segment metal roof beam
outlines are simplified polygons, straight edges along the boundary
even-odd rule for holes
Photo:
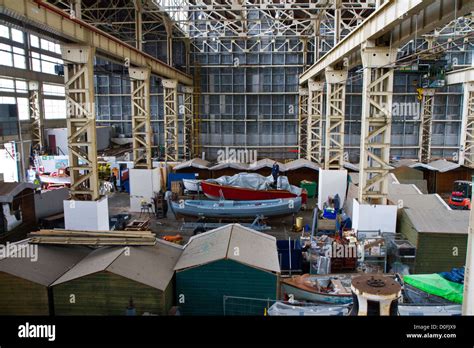
[[[300,84],[306,84],[309,79],[318,77],[324,73],[325,68],[340,63],[347,58],[350,68],[361,64],[360,50],[363,43],[370,40],[375,41],[386,38],[391,47],[397,48],[416,37],[418,37],[448,23],[454,19],[468,14],[474,10],[474,2],[470,0],[448,0],[444,1],[424,0],[393,0],[385,3],[373,13],[358,27],[351,32],[310,68],[300,75]]]
[[[91,25],[68,14],[56,7],[39,0],[0,0],[0,12],[12,17],[28,23],[43,30],[59,36],[71,42],[91,46],[95,48],[98,55],[122,61],[126,64],[139,67],[149,67],[152,73],[161,77],[170,79],[174,79],[185,85],[193,85],[192,76],[182,72],[120,40],[115,37],[100,30]]]

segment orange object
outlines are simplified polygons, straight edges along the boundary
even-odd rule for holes
[[[182,240],[184,238],[179,234],[172,236],[171,235],[167,235],[163,237],[164,240],[170,242],[177,242]]]

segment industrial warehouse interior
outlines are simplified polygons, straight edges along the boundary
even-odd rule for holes
[[[394,317],[402,323],[417,317],[435,317],[447,324],[428,329],[401,329],[400,335],[425,333],[427,341],[438,336],[443,343],[457,343],[469,333],[459,327],[474,314],[474,217],[470,208],[474,175],[474,1],[463,0],[0,0],[0,324],[20,321],[11,334],[22,343],[42,335],[37,325],[87,317],[99,318],[94,327],[120,316],[124,326],[131,317],[147,317],[147,323],[178,323],[186,317],[220,317],[261,317],[263,326],[282,315],[290,327],[293,316],[307,316],[308,323],[318,323],[336,315],[342,326],[347,316]]]

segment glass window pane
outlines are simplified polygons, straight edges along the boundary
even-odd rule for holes
[[[28,98],[17,98],[18,111],[18,115],[20,120],[27,120],[30,118],[29,113],[29,105]]]
[[[44,100],[44,104],[45,118],[48,119],[62,119],[66,118],[66,104],[65,100],[45,99]]]
[[[0,26],[0,37],[9,38],[10,38],[9,28],[7,26],[1,25]]]
[[[11,66],[13,65],[12,58],[12,54],[8,52],[2,51],[0,51],[0,64],[2,65]]]
[[[34,47],[39,48],[39,39],[38,37],[34,35],[30,35],[30,43],[32,47]]]
[[[12,28],[11,32],[12,34],[12,40],[18,42],[23,43],[24,41],[24,39],[23,32],[19,30]]]
[[[28,86],[26,81],[18,80],[16,80],[16,88],[17,92],[23,93],[28,91]]]
[[[14,92],[14,80],[12,79],[1,78],[0,81],[0,91],[9,92]]]

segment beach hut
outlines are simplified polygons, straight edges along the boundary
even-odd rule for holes
[[[58,279],[52,285],[54,297],[55,311],[57,315],[167,315],[174,302],[174,288],[173,283],[174,267],[182,251],[182,246],[158,240],[154,246],[102,247],[94,251]]]
[[[241,163],[223,162],[210,167],[209,169],[212,173],[212,177],[214,178],[218,178],[222,176],[232,176],[239,173],[244,172],[248,172],[249,168],[248,164]]]
[[[176,272],[176,293],[177,303],[184,315],[263,315],[269,303],[278,297],[278,281],[280,270],[276,241],[274,237],[244,227],[238,224],[232,224],[192,237],[186,246],[175,268]]]
[[[285,164],[285,169],[283,175],[287,176],[290,183],[291,184],[299,186],[302,180],[314,182],[318,182],[318,175],[320,167],[317,163],[310,161],[306,159],[299,159],[286,163]]]
[[[86,247],[78,246],[41,245],[29,244],[27,239],[19,242],[2,246],[1,250],[3,258],[0,259],[0,315],[45,315],[54,314],[54,309],[51,292],[49,286],[57,279],[87,255],[91,249]]]
[[[173,171],[176,173],[191,173],[196,174],[196,179],[207,179],[211,178],[212,173],[209,168],[210,166],[210,162],[199,158],[195,158],[178,164],[173,167]]]
[[[248,169],[249,171],[258,173],[259,174],[264,176],[268,176],[271,175],[272,168],[275,162],[279,165],[279,171],[281,172],[285,172],[286,168],[285,164],[282,163],[268,158],[264,158],[253,163],[250,163]]]

